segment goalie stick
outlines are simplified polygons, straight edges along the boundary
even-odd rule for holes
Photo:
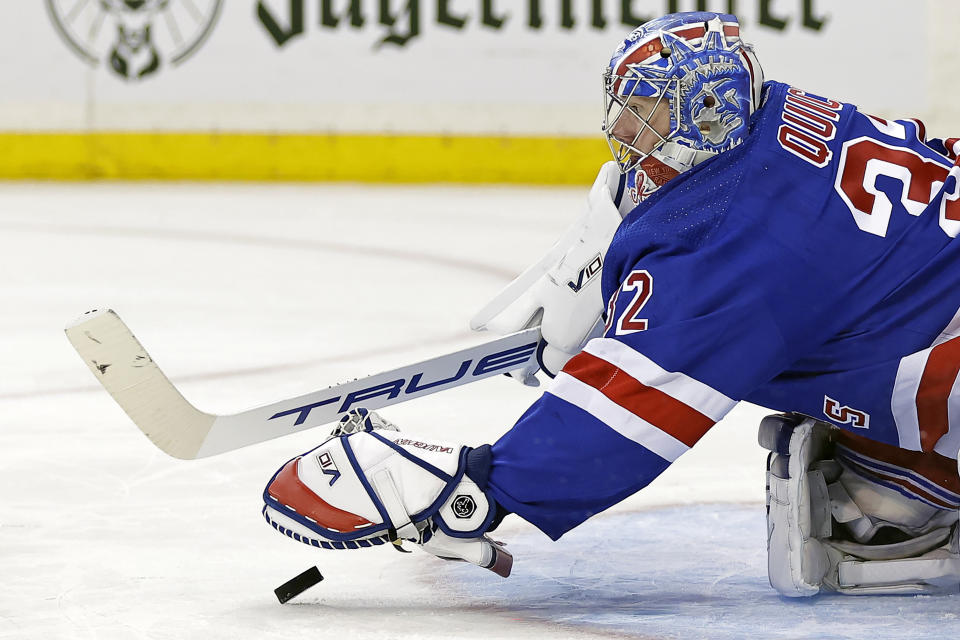
[[[146,436],[160,449],[178,459],[193,459],[211,456],[336,421],[351,409],[362,407],[373,410],[521,368],[535,357],[539,340],[539,328],[532,328],[465,349],[375,375],[229,415],[218,415],[202,412],[189,403],[170,381],[115,312],[109,309],[88,311],[65,329],[68,338],[98,380]]]

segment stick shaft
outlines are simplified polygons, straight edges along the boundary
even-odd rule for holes
[[[187,459],[211,456],[336,421],[349,410],[362,407],[374,410],[521,368],[535,357],[539,338],[539,328],[529,329],[462,350],[350,382],[229,415],[215,415],[199,411],[182,396],[115,312],[103,310],[89,312],[66,328],[68,338],[99,381],[139,428],[157,446],[171,456]]]

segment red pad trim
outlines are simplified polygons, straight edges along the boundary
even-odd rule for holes
[[[355,514],[337,508],[327,503],[314,493],[298,478],[299,457],[287,463],[277,475],[268,488],[269,495],[285,506],[289,507],[323,527],[339,532],[351,532],[362,526],[373,526],[373,523]]]
[[[837,443],[877,461],[908,470],[953,493],[960,494],[960,479],[956,461],[935,452],[924,453],[907,450],[894,446],[870,440],[862,436],[841,430],[837,435]],[[915,493],[920,491],[912,485],[908,485]]]
[[[691,447],[715,424],[709,417],[657,389],[643,384],[614,365],[587,352],[581,352],[567,363],[563,371],[599,391],[615,403],[664,432]]]
[[[859,464],[856,461],[847,459],[845,462],[850,465],[857,468],[859,472],[869,478],[875,478],[900,487],[908,493],[916,497],[932,503],[943,509],[956,509],[958,505],[944,500],[938,496],[923,490],[914,484],[904,479],[883,473]]]
[[[949,430],[948,401],[951,389],[960,371],[960,339],[952,339],[940,344],[931,350],[919,384],[916,400],[918,422],[920,426],[921,446],[924,451],[931,451],[939,439]]]

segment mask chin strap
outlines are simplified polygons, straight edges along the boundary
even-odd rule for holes
[[[692,149],[692,148],[668,141],[650,155],[656,158],[681,173],[716,155],[717,152]]]

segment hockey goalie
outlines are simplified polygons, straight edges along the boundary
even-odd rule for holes
[[[778,410],[760,424],[759,441],[767,449],[768,563],[770,584],[783,595],[956,592],[960,586],[958,538],[960,419],[960,311],[960,193],[959,140],[928,139],[919,120],[882,120],[841,101],[765,78],[733,15],[696,12],[666,15],[635,30],[616,48],[603,76],[605,107],[603,129],[614,158],[601,168],[585,212],[555,247],[477,314],[473,327],[505,333],[540,325],[542,340],[536,363],[511,375],[530,384],[539,370],[553,379],[545,391],[497,443],[475,447],[422,438],[367,411],[354,411],[317,448],[284,464],[266,486],[264,516],[277,531],[318,548],[349,549],[409,541],[440,558],[466,560],[507,577],[513,557],[489,536],[509,513],[526,520],[555,540],[592,516],[642,489],[692,446],[740,400]]]

